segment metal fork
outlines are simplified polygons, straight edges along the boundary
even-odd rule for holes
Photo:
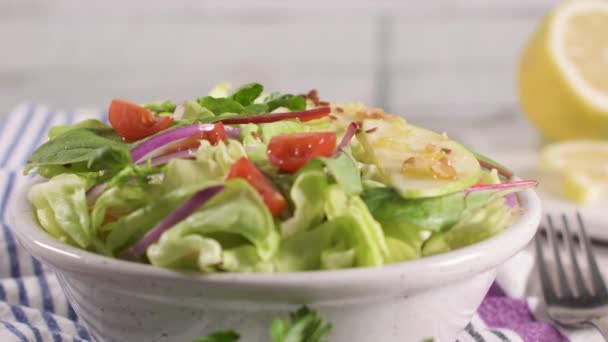
[[[542,289],[547,308],[548,315],[556,322],[567,327],[582,327],[592,325],[600,331],[604,338],[608,342],[608,293],[589,242],[581,215],[577,211],[576,218],[579,229],[572,234],[567,216],[563,213],[561,217],[563,224],[562,235],[565,248],[560,248],[561,244],[558,239],[552,217],[547,214],[547,225],[540,228],[546,231],[549,249],[553,255],[556,271],[557,281],[553,280],[549,271],[549,266],[543,250],[544,239],[539,231],[535,238],[536,254]],[[583,273],[575,250],[576,241],[573,235],[577,235],[581,250],[586,260],[588,272]],[[565,268],[561,258],[570,258],[570,266]],[[585,282],[585,275],[589,276],[589,282]],[[568,279],[574,280],[569,284]]]

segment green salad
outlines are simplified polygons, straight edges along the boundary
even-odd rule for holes
[[[33,185],[28,195],[38,223],[50,235],[70,245],[108,256],[168,268],[212,273],[225,272],[287,272],[377,266],[406,261],[453,250],[481,241],[506,229],[521,211],[513,194],[536,185],[536,181],[513,181],[510,170],[443,135],[409,124],[404,119],[358,103],[322,102],[315,90],[303,95],[264,92],[262,84],[250,83],[233,90],[223,83],[206,96],[176,105],[170,101],[160,101],[141,105],[118,99],[112,100],[108,112],[109,124],[96,120],[86,120],[72,125],[51,127],[48,141],[31,154],[24,172],[35,172],[47,180]]]

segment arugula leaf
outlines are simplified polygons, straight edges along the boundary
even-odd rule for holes
[[[79,128],[84,128],[104,130],[109,130],[114,131],[112,128],[101,121],[94,119],[88,119],[74,124],[68,125],[57,125],[50,128],[48,135],[49,138],[52,139],[68,131]],[[108,131],[107,134],[108,135],[112,134]],[[118,134],[116,135],[119,139]]]
[[[239,340],[240,336],[238,333],[232,330],[226,330],[224,331],[217,331],[206,337],[198,338],[193,341],[194,342],[235,342]]]
[[[271,331],[272,342],[320,342],[327,341],[328,336],[332,328],[331,324],[324,322],[320,317],[317,312],[311,310],[305,306],[290,314],[289,320],[277,319],[272,322]]]
[[[143,105],[143,107],[157,114],[160,113],[172,113],[176,110],[176,105],[169,100],[164,100],[166,101],[156,101]]]
[[[207,96],[197,99],[197,101],[202,107],[206,108],[212,112],[217,116],[224,113],[235,113],[240,114],[245,112],[244,106],[240,103],[230,98],[215,98],[210,96]]]
[[[230,99],[234,100],[244,106],[248,106],[252,104],[256,98],[260,96],[264,88],[261,84],[257,83],[250,83],[242,86],[235,91],[230,97]]]
[[[76,128],[61,134],[42,145],[30,156],[24,172],[27,174],[30,170],[40,167],[57,166],[64,166],[60,170],[71,173],[90,171],[96,171],[112,169],[119,169],[131,163],[131,159],[128,144],[115,140],[113,130],[101,129],[96,129]]]
[[[288,108],[291,111],[300,111],[305,110],[306,106],[306,101],[303,97],[289,94],[281,95],[277,95],[273,93],[266,99],[265,103],[268,107],[269,113],[280,107]]]

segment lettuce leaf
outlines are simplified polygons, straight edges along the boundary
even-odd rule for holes
[[[230,139],[225,143],[220,141],[215,145],[211,145],[207,140],[201,140],[201,145],[195,154],[196,160],[172,159],[166,167],[165,176],[163,182],[163,187],[168,191],[184,186],[189,186],[195,184],[207,184],[211,181],[223,181],[231,165],[237,160],[246,155],[244,148],[237,140]]]
[[[261,136],[266,143],[270,142],[273,136],[284,134],[298,133],[305,132],[309,131],[308,127],[301,123],[294,121],[276,121],[278,122],[267,123],[259,125],[261,130]]]
[[[252,124],[244,124],[239,126],[240,130],[240,137],[246,149],[248,158],[255,162],[259,162],[266,161],[267,157],[266,152],[267,146],[265,142],[260,140],[260,125]]]
[[[300,231],[306,230],[310,227],[318,224],[322,221],[325,215],[324,208],[325,203],[324,194],[328,185],[327,177],[322,170],[306,170],[298,174],[290,190],[290,197],[295,209],[292,217],[284,221],[281,225],[281,233],[284,238]]]
[[[331,158],[319,158],[320,161],[325,164],[329,172],[333,177],[336,182],[343,190],[352,195],[361,193],[363,191],[363,187],[361,179],[361,174],[351,157],[344,152],[342,152]]]
[[[204,183],[200,182],[190,185],[183,185],[169,192],[151,199],[150,203],[131,212],[115,221],[103,225],[99,230],[107,234],[105,241],[105,249],[114,254],[133,244],[142,238],[148,230],[152,228],[167,216],[181,204],[190,198],[197,192],[206,187],[217,184],[217,181]]]
[[[194,235],[206,239],[211,239],[217,233],[226,233],[243,237],[246,243],[255,247],[255,252],[261,261],[269,261],[277,252],[279,245],[279,235],[276,230],[272,216],[258,193],[245,181],[241,179],[236,179],[226,182],[226,188],[198,210],[165,232],[157,243],[150,246],[147,254],[151,264],[166,267],[174,267],[191,266],[194,258],[198,259],[200,254],[205,252],[203,243],[186,243],[180,240],[189,239]],[[191,248],[184,251],[182,246],[188,246]]]
[[[326,193],[325,211],[329,222],[336,225],[336,235],[341,246],[354,248],[355,252],[356,266],[378,266],[383,264],[385,256],[388,254],[388,248],[382,226],[374,218],[361,198],[347,194],[337,185],[331,185],[328,189]]]
[[[93,236],[89,214],[86,201],[85,188],[86,181],[81,177],[70,174],[63,174],[54,177],[45,182],[33,185],[28,193],[28,198],[35,208],[35,214],[41,226],[51,235],[60,240],[77,246],[81,248],[88,248],[92,242]]]
[[[505,204],[503,197],[498,197],[483,206],[464,215],[452,228],[445,232],[435,233],[426,241],[421,253],[425,256],[437,254],[464,247],[486,239],[502,231],[512,223],[515,217],[512,209]]]
[[[96,200],[91,213],[91,224],[93,232],[97,232],[104,223],[107,214],[113,218],[117,218],[126,215],[135,210],[151,202],[156,196],[151,195],[151,193],[146,191],[140,186],[124,185],[110,187],[103,192]]]
[[[184,108],[184,113],[183,111],[182,119],[188,122],[203,121],[208,118],[213,118],[214,116],[213,112],[212,112],[206,108],[202,107],[198,102],[188,101],[183,104]]]
[[[326,222],[308,230],[300,231],[282,240],[280,246],[279,251],[273,261],[277,272],[290,272],[310,270],[317,270],[322,268],[322,253],[326,250],[332,247],[333,241],[335,237],[335,224]]]
[[[222,260],[221,265],[217,267],[223,271],[234,272],[244,272],[249,273],[256,272],[269,273],[274,272],[275,269],[273,264],[270,260],[264,261],[260,258],[259,254],[254,246],[250,245],[242,245],[240,246],[224,250],[221,256]]]

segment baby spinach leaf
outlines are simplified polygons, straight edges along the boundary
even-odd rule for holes
[[[242,86],[235,91],[230,97],[230,99],[234,100],[244,106],[251,105],[258,96],[260,96],[264,89],[262,85],[258,83],[250,83]]]
[[[90,171],[108,170],[121,168],[131,162],[128,144],[115,139],[113,130],[99,129],[76,128],[59,135],[39,147],[30,157],[25,169],[26,174],[30,170],[40,167],[59,166],[63,168],[55,170],[71,173]]]
[[[85,128],[103,131],[105,135],[110,136],[112,131],[119,140],[120,138],[118,135],[112,128],[101,121],[94,119],[88,119],[74,124],[66,125],[57,125],[50,128],[48,135],[50,139],[52,139],[68,131],[79,128]]]
[[[306,106],[306,101],[303,97],[289,94],[281,95],[279,96],[271,94],[266,100],[265,102],[268,106],[269,113],[280,107],[288,108],[291,111],[300,111],[305,110]]]
[[[379,221],[383,226],[391,222],[406,222],[411,225],[434,231],[441,231],[447,229],[460,220],[464,213],[473,209],[481,207],[491,199],[494,193],[488,192],[473,192],[467,195],[463,192],[458,192],[438,197],[415,199],[408,199],[401,197],[397,191],[391,188],[372,188],[364,191],[361,196],[367,205],[375,219]]]
[[[260,114],[267,113],[269,112],[268,105],[264,104],[251,104],[245,107],[245,112],[251,114]]]
[[[245,112],[244,106],[238,102],[230,98],[215,98],[210,96],[207,96],[197,99],[197,101],[202,107],[206,108],[215,114],[216,116],[225,113],[235,113],[240,114]]]

